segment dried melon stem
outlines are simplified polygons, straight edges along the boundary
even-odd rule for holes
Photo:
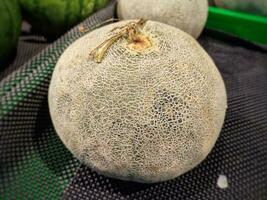
[[[94,49],[90,54],[93,58],[95,62],[100,63],[101,63],[106,53],[111,46],[117,41],[122,38],[127,38],[128,42],[127,48],[134,51],[141,52],[151,47],[152,45],[150,38],[141,33],[141,30],[144,26],[147,20],[140,19],[139,21],[135,22],[131,22],[121,27],[117,27],[110,32],[114,32],[115,30],[119,30],[119,31],[115,33],[115,35],[106,40]]]
[[[130,49],[136,51],[141,52],[146,49],[152,46],[152,44],[149,38],[148,37],[143,35],[144,34],[138,33],[134,30],[136,29],[133,29],[129,31],[129,39],[128,37],[129,44],[126,46]]]

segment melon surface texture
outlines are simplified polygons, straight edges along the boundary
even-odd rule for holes
[[[49,104],[50,112],[54,126],[59,136],[68,149],[81,161],[99,173],[111,177],[126,180],[148,183],[158,182],[172,179],[188,171],[204,160],[213,147],[220,133],[224,120],[227,104],[225,87],[221,76],[211,58],[191,36],[180,30],[168,25],[148,20],[139,31],[139,37],[132,40],[127,36],[121,37],[110,46],[99,63],[89,54],[101,44],[110,38],[114,38],[129,21],[122,21],[95,30],[76,41],[61,56],[55,68],[49,88]]]
[[[157,21],[174,26],[186,32],[196,38],[198,37],[204,28],[207,19],[208,11],[208,0],[118,0],[117,12],[120,19],[147,19]]]

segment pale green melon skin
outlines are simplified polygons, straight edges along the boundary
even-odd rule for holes
[[[111,30],[124,25],[130,21],[122,21],[95,30],[76,41],[61,56],[54,70],[50,84],[48,97],[50,114],[57,133],[68,149],[82,162],[99,173],[117,179],[147,183],[161,182],[175,178],[195,167],[206,158],[216,142],[223,124],[227,105],[226,91],[223,80],[213,61],[197,42],[189,35],[174,27],[158,22],[148,21],[141,32],[151,38],[153,46],[142,53],[138,53],[127,48],[127,39],[123,38],[112,45],[101,63],[96,63],[89,54],[94,49],[105,40],[112,36]]]
[[[198,38],[204,28],[207,19],[208,13],[208,0],[146,0],[118,0],[117,11],[118,17],[123,20],[130,19],[147,19],[161,22],[166,24],[171,25],[182,30],[186,32],[195,38]]]

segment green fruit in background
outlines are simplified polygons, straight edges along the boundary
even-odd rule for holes
[[[95,11],[99,10],[103,8],[108,4],[109,0],[95,0],[95,10],[94,8]]]
[[[19,7],[17,0],[0,0],[0,66],[0,70],[4,64],[5,66],[12,56],[13,56],[16,49],[21,28],[21,15]]]
[[[92,14],[94,10],[95,0],[20,0],[21,5],[23,13],[28,21],[31,23],[34,29],[48,37],[57,37],[65,32],[73,26],[81,21],[91,14]]]

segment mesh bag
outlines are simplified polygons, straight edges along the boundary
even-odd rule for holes
[[[223,76],[226,85],[228,96],[228,109],[224,127],[215,147],[204,162],[189,172],[173,180],[156,184],[142,184],[116,180],[99,175],[77,161],[64,146],[54,131],[48,111],[47,93],[50,80],[56,61],[63,52],[71,43],[82,35],[76,27],[32,59],[1,81],[0,88],[0,199],[103,199],[107,200],[114,199],[193,199],[200,200],[229,199],[262,200],[267,199],[267,58],[267,51],[258,47],[225,35],[212,32],[204,32],[199,41],[208,52],[214,60]],[[114,16],[115,2],[113,1],[108,7],[84,21],[83,25],[90,28]],[[227,175],[229,187],[223,190],[216,185],[219,174]]]

